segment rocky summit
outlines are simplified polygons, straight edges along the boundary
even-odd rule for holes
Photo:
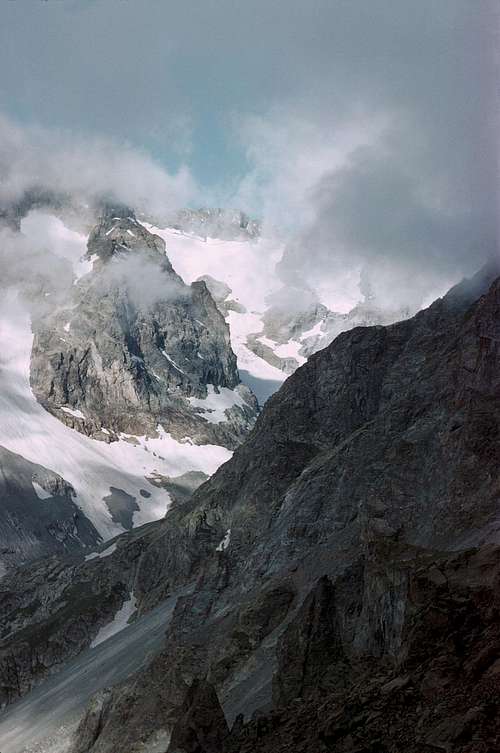
[[[130,208],[108,207],[90,234],[80,276],[64,299],[46,307],[34,320],[34,338],[31,362],[31,387],[38,401],[61,421],[90,436],[111,441],[121,434],[140,435],[155,433],[159,426],[178,440],[218,444],[233,448],[241,442],[255,420],[257,404],[249,388],[240,383],[235,356],[231,347],[229,329],[203,280],[187,286],[174,270],[165,251],[165,242],[139,223]]]
[[[266,404],[252,432],[229,461],[191,495],[180,497],[161,521],[118,537],[91,557],[44,560],[11,573],[1,582],[2,700],[10,706],[0,719],[0,737],[9,735],[23,714],[32,713],[35,727],[46,692],[62,701],[55,724],[69,731],[71,753],[108,753],[153,750],[168,753],[338,752],[363,753],[493,753],[500,742],[500,708],[496,693],[500,644],[498,517],[500,287],[497,265],[491,265],[412,318],[394,325],[357,328],[345,333],[299,368]],[[91,669],[98,655],[102,674]],[[127,651],[126,667],[115,658]]]

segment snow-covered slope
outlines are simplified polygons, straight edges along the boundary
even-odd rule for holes
[[[159,427],[159,438],[134,437],[124,436],[117,442],[107,443],[92,439],[68,427],[46,411],[37,403],[30,389],[29,374],[32,337],[29,315],[14,290],[0,301],[0,423],[3,446],[32,462],[42,465],[56,472],[72,485],[76,493],[75,501],[105,539],[124,531],[122,524],[113,517],[105,500],[115,490],[121,490],[132,505],[134,527],[164,516],[170,500],[168,493],[153,482],[156,475],[175,476],[195,470],[211,474],[232,455],[226,448],[213,445],[196,446],[189,442],[177,442]]]
[[[284,372],[257,355],[248,348],[248,337],[263,330],[262,318],[274,294],[282,285],[276,274],[275,268],[282,255],[283,247],[275,241],[260,237],[255,240],[228,241],[209,237],[205,239],[169,228],[161,228],[146,224],[147,229],[163,238],[167,247],[167,253],[174,267],[185,281],[190,283],[205,275],[227,284],[231,290],[228,298],[235,302],[240,310],[229,310],[226,318],[230,328],[232,347],[237,356],[241,378],[255,393],[261,404],[282,384],[286,377]]]

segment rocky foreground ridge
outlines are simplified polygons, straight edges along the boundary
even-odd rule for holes
[[[138,618],[168,598],[176,601],[163,649],[143,671],[119,686],[98,692],[81,721],[71,753],[137,753],[146,749],[175,753],[224,753],[260,751],[369,753],[491,753],[499,747],[500,709],[497,696],[500,637],[499,587],[500,333],[500,277],[492,266],[412,318],[387,327],[357,328],[343,334],[294,373],[266,405],[248,439],[219,471],[187,500],[173,506],[164,520],[118,539],[109,555],[84,562],[52,559],[13,574],[0,583],[2,641],[0,651],[3,702],[10,702],[85,647],[134,590]]]

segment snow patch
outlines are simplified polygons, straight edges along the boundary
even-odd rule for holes
[[[216,551],[220,551],[220,552],[224,551],[229,547],[231,534],[231,528],[227,529],[226,533],[224,537],[219,544],[216,549]]]
[[[181,368],[178,365],[166,352],[167,351],[163,350],[161,351],[165,358],[173,365],[176,370],[185,375],[185,371]]]
[[[79,280],[86,275],[92,272],[95,261],[97,261],[99,257],[97,254],[92,254],[89,258],[81,257],[74,267],[75,282],[74,284],[78,283]]]
[[[300,338],[302,342],[312,337],[318,337],[323,335],[323,327],[324,321],[320,320],[309,330],[305,331]]]
[[[291,339],[286,343],[278,346],[274,348],[275,354],[280,358],[285,359],[289,358],[297,361],[299,365],[303,365],[307,359],[301,355],[300,355],[299,351],[302,347],[302,343],[296,340]]]
[[[286,374],[280,369],[269,364],[263,359],[255,355],[247,346],[247,340],[250,335],[262,331],[263,324],[261,314],[252,313],[241,313],[230,311],[228,317],[232,347],[237,356],[239,369],[244,370],[255,379],[277,383],[278,388],[286,378]]]
[[[38,498],[43,501],[49,499],[53,497],[53,495],[45,490],[39,483],[32,479],[32,485],[35,492]]]
[[[92,642],[90,647],[94,648],[126,628],[131,617],[137,610],[137,603],[132,591],[128,599],[116,614],[112,621],[107,625],[101,628],[97,635]]]
[[[286,343],[280,344],[264,335],[258,335],[257,340],[272,350],[276,356],[282,359],[295,359],[299,365],[303,365],[307,359],[300,355],[299,351],[302,346],[302,342],[291,339]]]
[[[197,409],[208,422],[216,424],[227,421],[226,411],[235,406],[242,407],[246,405],[244,400],[237,390],[232,390],[226,387],[218,387],[218,392],[216,392],[215,387],[209,384],[206,389],[208,393],[206,398],[202,398],[192,397],[188,398],[190,405]]]
[[[117,543],[115,542],[106,548],[101,552],[94,552],[90,554],[85,557],[85,561],[89,561],[97,558],[101,559],[109,556],[115,552],[117,547]]]
[[[73,409],[63,406],[59,409],[66,413],[73,416],[73,417],[81,419],[86,420],[86,419],[85,415],[81,411],[77,409]]]

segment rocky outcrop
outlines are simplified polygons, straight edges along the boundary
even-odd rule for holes
[[[299,364],[295,357],[284,358],[277,355],[270,344],[261,341],[262,333],[258,333],[249,335],[246,340],[246,345],[250,351],[270,365],[281,370],[286,374],[292,374],[298,368]]]
[[[84,753],[91,748],[97,740],[105,724],[110,705],[111,693],[109,690],[104,690],[95,696],[92,700],[84,717],[78,727],[76,734],[76,744],[74,749],[74,753]]]
[[[497,611],[500,552],[497,546],[448,556],[433,552],[421,552],[417,559],[406,559],[409,593],[400,655],[392,662],[365,654],[346,664],[336,644],[330,648],[321,640],[322,669],[318,674],[320,685],[285,703],[278,703],[272,712],[259,714],[247,723],[234,727],[228,748],[236,753],[257,753],[272,750],[279,753],[305,753],[312,750],[351,753],[358,751],[397,753],[404,749],[412,753],[439,751],[445,753],[484,753],[497,749],[500,738],[500,708],[496,699],[500,634]],[[314,630],[313,613],[301,611],[297,627],[304,635]],[[279,662],[276,680],[279,686],[285,686],[294,669],[285,662]]]
[[[68,300],[35,320],[30,382],[34,393],[44,407],[73,428],[108,442],[119,433],[139,435],[155,433],[159,424],[177,439],[189,438],[195,442],[221,444],[231,448],[240,443],[252,425],[256,414],[256,401],[248,388],[240,385],[235,356],[231,349],[228,328],[203,281],[186,286],[173,269],[166,255],[163,240],[147,231],[127,208],[109,207],[99,223],[90,234],[87,254],[90,271],[75,283]],[[211,398],[205,407],[204,401],[210,394]]]
[[[337,622],[334,587],[328,577],[323,576],[309,594],[295,617],[289,625],[280,640],[278,648],[278,667],[273,683],[273,699],[278,706],[285,705],[297,698],[303,697],[322,684],[325,666],[325,656],[329,656],[329,661],[340,661],[343,655],[341,632]]]
[[[360,326],[387,326],[393,323],[407,319],[414,313],[407,307],[392,309],[378,305],[370,299],[365,299],[354,306],[349,312],[342,314],[328,310],[321,322],[321,327],[313,334],[303,336],[300,351],[301,356],[307,357],[330,344],[341,333]]]
[[[215,690],[212,685],[202,680],[195,680],[190,687],[180,711],[178,719],[172,731],[168,753],[224,753],[226,741],[229,735],[229,729]]]
[[[260,225],[257,221],[250,218],[244,213],[239,211],[216,208],[202,208],[200,209],[184,209],[167,218],[165,225],[187,234],[193,234],[205,238],[213,238],[230,241],[258,239],[260,233]]]
[[[246,345],[253,353],[271,365],[289,374],[293,373],[308,357],[331,344],[338,335],[360,326],[384,326],[409,318],[413,312],[408,308],[392,309],[378,305],[369,297],[358,303],[348,313],[340,313],[330,310],[320,302],[315,292],[305,288],[284,288],[277,292],[262,318],[263,327],[261,332],[248,335]]]
[[[84,515],[75,502],[73,488],[57,474],[39,465],[29,462],[21,456],[0,446],[0,575],[4,575],[6,569],[52,554],[62,554],[88,550],[99,543],[100,537],[94,526]]]
[[[231,298],[232,289],[227,284],[208,275],[201,275],[197,281],[205,283],[219,310],[226,319],[230,311],[234,311],[238,313],[246,313],[245,307],[240,303]]]

